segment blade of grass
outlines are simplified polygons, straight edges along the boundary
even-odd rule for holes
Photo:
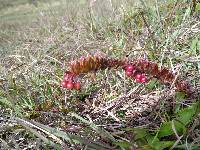
[[[46,143],[49,144],[49,145],[54,147],[54,148],[58,150],[62,150],[62,147],[58,144],[55,143],[49,139],[44,136],[36,130],[31,128],[31,127],[26,126],[25,124],[24,127],[36,136],[42,140]],[[66,149],[66,144],[65,147]]]
[[[89,121],[74,113],[71,113],[71,116],[76,118],[83,122],[84,123],[88,125],[99,134],[104,137],[106,137],[113,142],[117,141],[115,139],[110,133],[103,129],[98,127],[93,123]]]
[[[90,148],[100,149],[104,150],[108,149],[112,149],[111,147],[105,144],[97,143],[99,142],[94,142],[88,139],[84,139],[84,138],[77,135],[72,134],[64,132],[48,126],[44,125],[34,121],[29,121],[36,125],[52,134],[58,137],[60,137],[64,139],[72,144],[82,144],[86,145]]]

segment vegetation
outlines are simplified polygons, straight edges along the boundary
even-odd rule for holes
[[[99,150],[110,149],[130,150],[134,149],[143,150],[183,149],[196,150],[200,149],[200,127],[199,123],[200,115],[200,35],[199,22],[200,4],[197,0],[189,1],[175,1],[169,0],[161,1],[157,0],[153,1],[143,0],[134,1],[130,0],[53,0],[9,0],[5,1],[0,0],[0,73],[0,149],[95,149]]]

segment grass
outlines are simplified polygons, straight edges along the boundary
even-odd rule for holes
[[[107,0],[92,2],[84,0],[65,0],[49,1],[39,0],[36,6],[23,0],[8,1],[0,3],[0,50],[1,54],[0,63],[0,112],[0,135],[0,149],[21,149],[25,148],[42,149],[144,149],[200,149],[199,140],[199,127],[200,73],[200,54],[199,3],[183,1],[153,1]],[[175,92],[173,85],[165,86],[154,79],[146,84],[135,83],[130,79],[126,78],[124,72],[120,69],[106,69],[97,72],[94,80],[91,73],[79,78],[83,86],[81,91],[72,91],[61,89],[60,84],[64,72],[68,67],[70,61],[77,59],[81,56],[96,53],[113,58],[124,58],[128,59],[143,58],[158,63],[159,67],[166,66],[178,76],[189,83],[193,89],[192,97],[185,97],[184,93]]]

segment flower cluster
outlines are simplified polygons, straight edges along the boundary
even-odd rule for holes
[[[91,71],[96,71],[102,69],[117,67],[125,65],[125,63],[126,62],[115,59],[110,59],[103,57],[98,56],[94,55],[96,56],[92,56],[88,55],[90,56],[84,57],[83,56],[78,60],[72,61],[69,66],[70,68],[70,72],[71,72],[76,75],[82,74],[83,73],[87,73]]]

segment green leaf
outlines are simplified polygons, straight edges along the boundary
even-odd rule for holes
[[[177,113],[177,117],[176,117],[178,121],[179,121],[186,126],[187,124],[191,122],[194,116],[198,110],[199,106],[198,108],[199,103],[197,103],[193,104],[193,105],[182,110]]]
[[[186,10],[182,20],[184,21],[187,17],[189,17],[191,12],[191,8],[189,6]]]
[[[12,108],[13,106],[13,104],[6,98],[0,98],[0,104],[5,105],[8,107]]]
[[[157,135],[155,136],[149,134],[149,135],[146,136],[146,141],[147,139],[148,144],[152,145],[153,144],[156,142],[159,142],[159,138],[158,140]]]
[[[23,111],[21,106],[17,105],[12,103],[12,101],[6,98],[2,97],[0,97],[0,105],[6,105],[4,106],[12,109],[13,109],[16,115],[18,116],[22,116]]]
[[[200,150],[200,144],[196,143],[198,144],[192,144],[188,143],[187,146],[188,147],[190,148],[188,149],[195,150]],[[175,148],[179,149],[180,150],[185,150],[186,148],[186,144],[183,144],[175,146]]]
[[[198,71],[200,75],[200,63],[197,63]]]
[[[117,116],[122,117],[120,118],[124,118],[125,114],[125,111],[124,110],[120,110],[116,112]]]
[[[160,142],[155,142],[152,146],[153,149],[156,150],[162,150],[170,147],[174,145],[173,144],[176,142],[172,141],[158,141]]]
[[[195,10],[198,11],[200,11],[200,3],[197,3]]]
[[[171,121],[162,123],[160,128],[158,132],[158,137],[163,137],[168,136],[174,134],[174,132],[172,128],[172,123],[174,123],[174,126],[177,133],[179,133],[184,134],[186,130],[186,125],[187,125],[192,121],[194,117],[198,115],[200,112],[200,102],[198,99],[196,103],[195,103],[191,106],[184,109],[180,111],[176,114],[176,118]]]
[[[192,40],[192,43],[190,49],[191,52],[189,52],[193,55],[197,56],[198,54],[198,45],[199,41],[198,38],[196,38]]]
[[[185,98],[186,94],[183,92],[176,92],[175,98],[176,102],[180,102]],[[179,103],[177,105],[176,103],[175,113],[177,113],[180,109],[181,104]]]
[[[142,146],[147,144],[147,141],[145,137],[148,135],[149,135],[149,134],[146,129],[142,128],[127,128],[123,129],[123,130],[133,135],[134,136],[134,140],[136,141],[138,146]]]
[[[148,134],[146,129],[142,128],[134,128],[133,131],[133,133],[135,137],[134,136],[135,140],[137,140],[143,138],[146,136],[148,135],[146,134]]]
[[[179,102],[184,99],[186,95],[185,94],[184,92],[176,92],[176,95],[175,96],[176,102]]]
[[[174,134],[174,132],[172,128],[172,121],[168,121],[170,122],[166,122],[162,123],[162,124],[159,130],[158,135],[159,139],[161,137],[169,136]],[[173,121],[175,128],[176,132],[179,133],[183,134],[185,131],[186,130],[185,126],[181,123],[175,120],[173,120]]]
[[[122,148],[130,149],[131,145],[129,142],[123,141],[121,142],[113,142],[114,145],[119,146]]]
[[[139,150],[153,150],[151,146],[149,145],[144,145],[138,148],[136,149]]]
[[[152,90],[154,89],[152,88],[156,88],[155,87],[158,83],[158,79],[154,78],[148,83],[147,87],[146,85],[147,89]]]

